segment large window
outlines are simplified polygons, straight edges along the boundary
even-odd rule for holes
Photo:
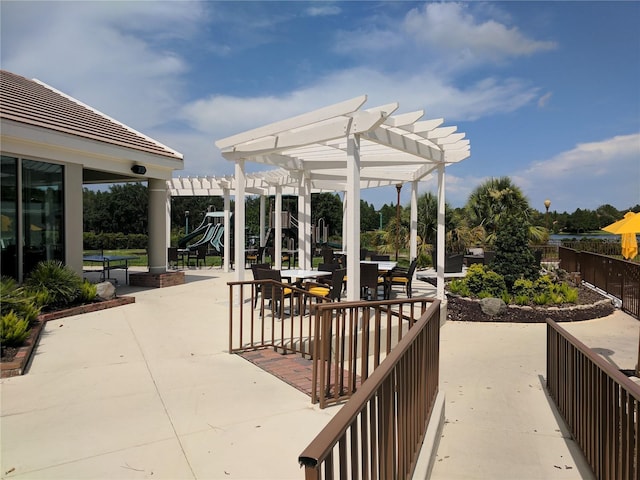
[[[63,166],[49,163],[2,156],[1,171],[1,187],[2,237],[1,241],[2,251],[2,275],[10,276],[19,280],[25,278],[38,262],[52,259],[64,261],[64,211]]]
[[[38,262],[45,260],[59,260],[64,262],[64,219],[63,191],[63,166],[54,164],[29,160],[22,160],[22,207],[24,248],[23,255],[23,276],[27,275]]]
[[[0,190],[1,232],[0,242],[1,252],[1,272],[2,276],[9,276],[18,279],[18,252],[17,248],[18,244],[17,181],[17,159],[11,157],[1,156],[0,179],[1,179]]]

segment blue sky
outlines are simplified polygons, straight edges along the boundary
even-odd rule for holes
[[[220,2],[167,1],[163,2],[1,2],[1,68],[31,78],[37,78],[185,154],[185,169],[176,176],[233,174],[233,164],[223,159],[214,144],[217,139],[367,93],[367,108],[398,101],[400,113],[424,109],[426,118],[444,117],[446,125],[455,125],[471,141],[471,157],[447,169],[447,201],[454,207],[463,206],[474,187],[491,177],[509,176],[524,192],[533,207],[543,212],[545,197],[552,201],[551,210],[565,211],[611,204],[622,211],[640,202],[640,2]],[[396,201],[395,187],[363,192],[363,198],[377,206]],[[423,182],[420,192],[436,190],[433,182]],[[402,203],[408,203],[408,188],[403,190]]]

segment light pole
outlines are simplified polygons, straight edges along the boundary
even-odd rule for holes
[[[544,201],[544,205],[546,209],[546,224],[548,231],[549,229],[549,210],[551,203],[552,202],[548,199],[545,199]]]
[[[379,214],[379,230],[382,230],[382,211],[378,212]]]
[[[396,229],[396,241],[395,260],[397,263],[398,259],[399,244],[400,230],[400,195],[402,184],[396,184],[397,194],[396,219],[397,224]]]
[[[189,215],[190,213],[187,209],[184,213],[185,217],[185,234],[186,236],[189,232]]]

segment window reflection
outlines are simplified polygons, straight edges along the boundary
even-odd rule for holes
[[[27,276],[37,263],[44,260],[57,260],[64,261],[64,239],[63,166],[54,164],[29,160],[22,160],[22,213],[23,221],[22,225],[23,241],[23,276]]]

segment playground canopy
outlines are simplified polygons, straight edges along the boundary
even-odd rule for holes
[[[174,190],[178,193],[179,188],[193,190],[215,184],[241,198],[247,194],[276,195],[276,211],[280,210],[277,199],[283,194],[298,195],[298,223],[309,228],[299,228],[299,261],[302,268],[310,267],[310,193],[325,191],[344,192],[345,205],[344,242],[349,258],[359,258],[360,192],[362,188],[411,184],[411,255],[416,257],[417,197],[418,183],[434,173],[438,174],[438,243],[444,244],[444,208],[445,166],[464,160],[470,156],[469,140],[453,126],[445,126],[442,118],[423,120],[423,110],[392,116],[399,106],[397,102],[367,109],[361,109],[368,97],[362,96],[215,141],[223,157],[235,163],[235,176],[222,178],[173,179]],[[357,262],[348,262],[347,274],[351,280],[348,285],[347,298],[353,300],[359,298],[359,270]],[[244,202],[235,202],[235,244],[244,246]],[[246,173],[246,162],[273,166],[273,170],[256,173]],[[443,298],[444,278],[441,273],[438,279],[438,296]],[[235,265],[243,265],[241,249],[236,249]],[[438,265],[444,266],[444,249],[438,249]],[[243,280],[244,271],[236,267],[236,279]],[[278,245],[275,258],[279,258]]]

